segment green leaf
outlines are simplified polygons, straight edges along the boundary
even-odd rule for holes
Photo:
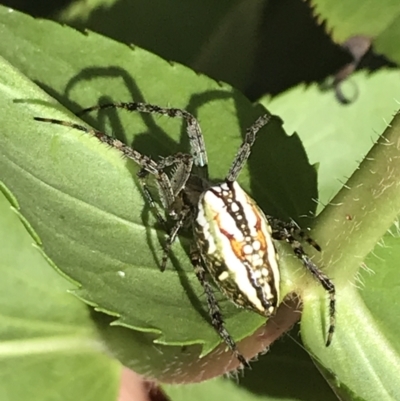
[[[146,206],[136,178],[138,168],[133,162],[122,159],[120,154],[79,131],[66,127],[35,122],[33,116],[47,117],[80,122],[30,81],[36,82],[56,99],[74,111],[98,102],[136,100],[188,109],[199,118],[205,135],[212,177],[223,178],[238,149],[243,132],[264,111],[261,107],[255,108],[241,95],[226,85],[219,84],[180,65],[172,65],[140,48],[133,49],[92,33],[86,35],[48,21],[38,21],[3,8],[0,12],[0,30],[3,40],[0,44],[0,52],[14,67],[3,61],[0,69],[2,124],[0,140],[0,176],[18,197],[24,214],[41,237],[46,252],[61,271],[80,285],[76,293],[80,298],[115,317],[113,322],[136,330],[109,328],[110,321],[104,318],[98,324],[108,344],[119,358],[135,370],[167,380],[177,373],[170,367],[183,361],[198,361],[198,356],[209,352],[221,342],[208,320],[206,300],[187,257],[187,240],[174,244],[171,264],[163,274],[158,270],[164,233],[154,227],[154,219]],[[253,187],[253,195],[266,212],[277,215],[297,217],[313,210],[316,193],[316,173],[310,165],[297,136],[287,137],[278,123],[272,123],[261,133],[248,167],[239,177],[245,188]],[[180,121],[112,111],[97,118],[88,115],[87,121],[106,132],[113,132],[127,143],[144,153],[157,157],[188,149],[185,130]],[[227,326],[235,338],[240,339],[251,334],[266,321],[253,313],[241,310],[219,295]],[[298,265],[294,258],[282,259],[283,275],[286,263],[296,270]],[[293,176],[293,170],[301,173],[301,177]],[[199,344],[182,350],[182,346]],[[286,285],[283,295],[291,290]],[[301,187],[301,194],[294,193]]]
[[[362,2],[355,0],[348,0],[344,2],[340,2],[333,0],[312,0],[311,3],[313,10],[319,21],[326,21],[326,30],[331,33],[335,41],[342,43],[352,36],[359,35],[363,35],[372,38],[374,49],[378,54],[383,54],[394,62],[400,63],[400,51],[397,45],[398,39],[400,32],[400,3],[396,0],[366,0]]]
[[[88,308],[66,291],[73,286],[53,270],[44,256],[36,235],[26,221],[20,214],[17,202],[8,190],[0,184],[0,311],[0,370],[2,378],[0,389],[0,400],[17,400],[28,399],[33,401],[53,400],[60,396],[64,401],[79,399],[84,392],[86,400],[115,400],[118,388],[119,365],[103,354],[103,347],[97,337],[95,329],[89,317]],[[91,386],[91,392],[86,391]]]

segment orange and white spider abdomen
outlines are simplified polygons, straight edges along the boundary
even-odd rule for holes
[[[201,195],[198,206],[198,213],[195,220],[194,227],[195,240],[198,245],[201,256],[206,268],[226,296],[239,306],[255,311],[264,316],[270,316],[276,309],[279,299],[279,293],[280,277],[277,254],[271,235],[271,228],[264,214],[254,201],[245,192],[237,182],[226,182],[221,184],[212,186]]]

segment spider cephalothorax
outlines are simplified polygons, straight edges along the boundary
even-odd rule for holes
[[[274,314],[280,301],[280,274],[276,249],[273,240],[285,241],[291,245],[295,254],[302,262],[305,267],[330,295],[330,322],[326,344],[330,345],[335,325],[335,288],[333,283],[309,258],[296,238],[300,237],[319,250],[319,246],[293,223],[287,223],[263,213],[256,203],[238,184],[237,178],[249,157],[258,132],[274,117],[268,113],[258,118],[252,126],[248,128],[243,142],[224,180],[220,184],[211,183],[208,176],[208,163],[204,140],[199,124],[195,117],[185,110],[176,108],[166,108],[144,103],[132,102],[128,103],[113,103],[96,106],[84,110],[80,113],[109,108],[118,108],[145,113],[166,115],[175,118],[181,118],[186,121],[191,153],[178,153],[161,159],[157,162],[117,140],[101,132],[73,123],[57,120],[37,117],[36,120],[67,126],[86,132],[95,136],[101,141],[119,150],[127,157],[135,161],[142,168],[138,174],[145,197],[160,223],[164,225],[168,233],[160,268],[164,270],[168,261],[170,249],[182,227],[187,227],[192,230],[193,238],[190,253],[190,257],[195,273],[205,292],[212,324],[220,336],[243,365],[248,365],[247,361],[238,350],[235,342],[226,329],[224,324],[223,317],[208,279],[210,275],[222,292],[238,306],[252,310],[266,317]],[[161,201],[166,213],[175,222],[170,230],[146,183],[146,178],[149,174],[154,176],[157,182]],[[168,166],[173,166],[170,176],[164,171]]]

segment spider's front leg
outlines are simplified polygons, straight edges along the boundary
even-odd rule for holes
[[[189,215],[191,211],[189,207],[186,207],[181,210],[179,215],[176,216],[177,218],[175,223],[169,231],[167,230],[166,242],[163,248],[163,253],[161,265],[161,271],[165,271],[169,257],[170,252],[171,248],[177,237],[180,231],[185,224]]]
[[[167,233],[160,270],[165,271],[171,248],[188,217],[191,212],[191,208],[183,203],[182,192],[190,176],[193,164],[193,156],[183,153],[178,153],[164,158],[157,164],[157,174],[154,174],[157,181],[159,192],[159,197],[168,216],[175,220],[175,223],[171,229],[168,227],[167,222],[161,214],[153,197],[145,181],[148,175],[150,174],[149,169],[143,168],[139,171],[138,176],[147,202],[154,213],[159,223]],[[170,179],[164,171],[164,167],[174,167],[171,178]]]
[[[178,108],[162,107],[152,104],[140,102],[116,102],[98,105],[97,105],[81,110],[76,116],[81,116],[86,113],[98,110],[98,111],[108,109],[124,109],[130,112],[134,112],[145,113],[153,115],[164,115],[173,118],[177,118],[185,120],[187,127],[187,132],[191,149],[191,154],[193,158],[195,166],[202,167],[205,175],[207,175],[207,167],[208,163],[204,140],[199,123],[195,117],[186,110]]]
[[[157,182],[161,202],[163,206],[172,218],[179,219],[176,215],[174,206],[176,202],[177,197],[184,187],[190,175],[193,164],[193,156],[183,153],[177,153],[164,158],[160,162],[156,163],[152,161],[152,164],[142,164],[141,170],[137,173],[146,201],[155,215],[160,225],[168,232],[167,222],[158,209],[156,202],[146,182],[149,175],[153,175]],[[176,168],[170,179],[163,169],[172,166]]]
[[[237,346],[234,340],[228,332],[225,326],[223,319],[222,314],[212,288],[206,276],[206,271],[203,266],[200,254],[196,247],[192,246],[190,254],[190,258],[197,277],[204,290],[207,300],[208,307],[212,325],[219,335],[235,356],[244,367],[250,367],[249,363],[243,355],[238,351]]]
[[[335,330],[336,298],[336,292],[334,284],[328,276],[320,270],[318,266],[314,264],[308,255],[307,255],[299,241],[295,239],[295,234],[307,242],[319,251],[321,250],[320,246],[293,222],[289,223],[285,222],[267,215],[267,218],[271,226],[273,239],[286,242],[290,244],[295,255],[302,261],[303,265],[328,293],[330,298],[329,307],[329,314],[330,320],[326,342],[326,346],[330,345]]]

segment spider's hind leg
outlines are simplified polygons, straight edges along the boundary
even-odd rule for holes
[[[319,244],[304,231],[293,221],[285,222],[281,220],[268,215],[267,214],[267,219],[271,225],[273,237],[275,235],[277,240],[286,240],[286,237],[290,234],[294,238],[299,237],[320,252],[321,248]]]
[[[243,355],[238,351],[236,343],[227,330],[224,323],[222,314],[212,288],[207,278],[205,269],[202,264],[201,258],[199,253],[195,246],[192,246],[190,257],[196,275],[204,290],[207,300],[208,307],[212,325],[222,339],[242,365],[244,367],[250,367],[249,363]]]
[[[273,239],[286,242],[290,244],[295,255],[302,261],[303,265],[320,284],[329,295],[329,325],[326,343],[326,347],[330,345],[335,330],[336,298],[336,293],[335,286],[329,277],[323,273],[320,269],[310,258],[306,253],[298,240],[296,240],[295,235],[297,235],[319,251],[321,250],[320,246],[293,222],[287,223],[275,218],[268,216],[269,221],[272,229],[272,235]]]

